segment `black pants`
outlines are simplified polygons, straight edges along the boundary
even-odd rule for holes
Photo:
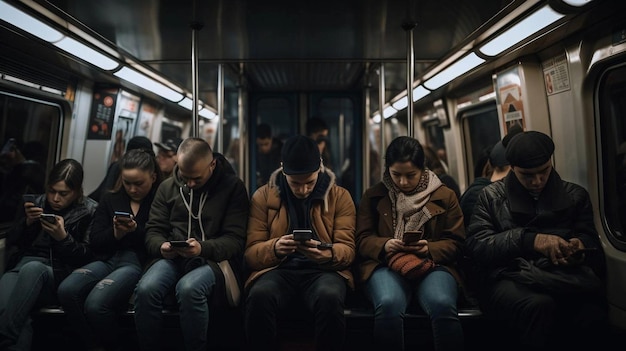
[[[344,278],[335,272],[322,271],[311,269],[275,269],[262,275],[251,287],[245,301],[245,327],[248,345],[256,350],[260,348],[270,350],[278,350],[277,329],[277,318],[292,311],[305,310],[312,314],[314,322],[316,346],[316,350],[343,350],[346,328],[345,318],[343,313],[347,286]]]
[[[481,299],[481,306],[487,315],[506,322],[517,341],[512,341],[522,350],[542,350],[567,349],[577,350],[586,345],[593,345],[593,349],[597,349],[598,345],[603,341],[608,329],[608,316],[607,307],[604,296],[596,294],[549,294],[535,291],[525,285],[508,280],[499,280],[484,290]]]

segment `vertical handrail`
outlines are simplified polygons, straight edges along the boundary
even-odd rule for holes
[[[216,146],[218,147],[216,151],[223,154],[223,143],[224,145],[223,137],[223,131],[224,107],[224,64],[218,64],[218,85],[217,89],[218,95],[217,103],[218,107],[218,113],[217,134],[218,141]]]
[[[402,27],[407,33],[407,76],[406,80],[407,88],[407,132],[409,137],[414,137],[414,121],[413,88],[412,89],[414,78],[414,53],[413,30],[417,24],[413,21],[409,20],[403,23]]]
[[[191,42],[192,50],[191,54],[192,80],[192,115],[191,136],[195,137],[199,137],[199,119],[198,108],[199,100],[198,93],[199,95],[198,80],[198,32],[204,26],[200,21],[193,20],[190,25],[192,32],[192,44]],[[193,16],[196,17],[196,0],[193,3]]]
[[[379,110],[381,118],[380,127],[380,149],[381,151],[379,156],[381,165],[385,164],[384,163],[384,156],[386,148],[385,135],[385,119],[384,115],[385,93],[385,74],[384,63],[381,63],[379,69]],[[384,172],[384,167],[381,167],[381,179]]]

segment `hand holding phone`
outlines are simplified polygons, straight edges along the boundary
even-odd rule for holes
[[[301,242],[306,241],[312,239],[313,235],[312,234],[312,230],[308,229],[294,229],[293,232],[293,240]]]
[[[42,213],[40,216],[41,219],[48,222],[49,223],[53,224],[56,223],[57,220],[55,215],[54,214],[50,214]]]
[[[423,237],[423,231],[406,231],[403,235],[403,241],[405,245],[416,245],[418,241],[422,239]]]
[[[571,257],[575,259],[580,259],[586,253],[594,252],[597,251],[597,248],[591,247],[593,248],[584,248],[576,250],[575,252],[571,254]]]
[[[34,204],[32,206],[28,206],[29,208],[31,207],[35,207],[36,205],[35,203],[37,195],[33,194],[25,194],[24,193],[23,198],[24,203],[30,203]]]
[[[174,248],[181,248],[188,247],[191,245],[186,241],[170,241],[170,245]]]
[[[131,213],[122,211],[115,211],[114,214],[115,217],[118,221],[126,223],[132,221],[133,217]]]

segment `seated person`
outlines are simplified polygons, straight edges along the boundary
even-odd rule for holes
[[[469,227],[466,244],[470,257],[477,265],[480,281],[478,295],[480,306],[487,316],[503,322],[512,333],[520,350],[587,349],[596,348],[603,339],[602,334],[608,327],[607,306],[602,280],[605,271],[602,247],[594,222],[592,205],[587,191],[579,185],[562,180],[552,164],[552,156],[555,146],[550,137],[540,132],[526,131],[513,136],[506,148],[506,157],[512,169],[504,178],[489,185],[479,195]]]
[[[245,300],[245,328],[248,344],[252,349],[277,350],[279,343],[277,339],[277,318],[295,305],[303,306],[314,318],[316,350],[342,350],[346,329],[346,324],[343,312],[347,289],[354,287],[350,266],[354,258],[355,207],[349,191],[335,184],[335,174],[322,167],[321,156],[316,142],[305,136],[298,135],[287,139],[282,150],[282,167],[272,174],[268,183],[255,191],[252,199],[246,248],[244,256],[251,273],[244,285],[248,293]],[[305,228],[302,238],[296,233]]]
[[[77,160],[65,159],[56,164],[49,173],[46,185],[46,193],[24,202],[23,209],[6,238],[7,250],[7,268],[0,280],[0,350],[30,350],[33,332],[30,315],[36,308],[48,305],[58,304],[57,293],[58,284],[74,269],[92,260],[92,253],[88,246],[88,229],[98,204],[93,200],[83,195],[83,168]]]

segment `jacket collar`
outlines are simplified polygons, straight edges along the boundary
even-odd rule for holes
[[[569,200],[569,196],[562,184],[562,181],[556,170],[552,169],[545,187],[540,194],[537,201],[534,200],[528,191],[519,181],[512,170],[504,179],[505,187],[510,208],[513,213],[517,212],[529,215],[534,215],[542,212],[551,211],[558,211],[567,208],[571,205]]]

